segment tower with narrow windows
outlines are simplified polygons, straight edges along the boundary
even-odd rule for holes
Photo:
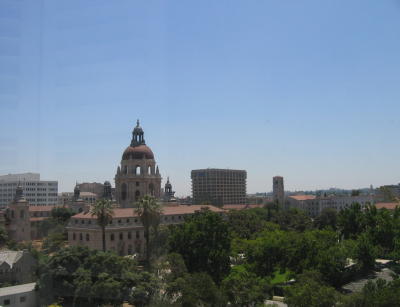
[[[20,184],[19,184],[16,189],[14,200],[8,207],[6,212],[8,223],[7,221],[7,226],[8,234],[9,238],[17,242],[23,241],[27,241],[31,240],[31,226],[29,210],[29,205],[28,201],[24,197],[23,190]]]
[[[150,195],[160,199],[161,187],[161,176],[157,165],[156,164],[152,150],[146,145],[144,137],[144,132],[140,125],[138,119],[136,127],[133,129],[131,144],[125,150],[122,156],[121,165],[117,167],[117,172],[115,178],[116,199],[120,207],[134,207],[136,202],[145,195]]]
[[[274,178],[273,176],[273,199],[275,203],[276,201],[279,205],[284,206],[285,199],[284,188],[284,181],[283,177],[279,176],[275,176]]]
[[[164,201],[169,202],[176,202],[175,196],[175,191],[173,191],[172,184],[171,185],[170,181],[168,176],[164,189]]]

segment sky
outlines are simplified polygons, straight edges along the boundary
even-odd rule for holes
[[[247,193],[266,192],[272,190],[272,176],[284,176],[286,190],[310,190],[333,187],[344,188],[359,188],[400,182],[399,144],[400,115],[400,0],[288,0],[238,1],[232,0],[170,1],[120,1],[0,0],[0,174],[23,172],[40,172],[42,179],[59,180],[59,191],[72,191],[76,182],[113,182],[124,149],[130,144],[132,130],[139,118],[145,133],[146,143],[154,152],[164,183],[168,175],[178,196],[191,195],[190,170],[200,168],[220,168],[243,169],[247,171]]]

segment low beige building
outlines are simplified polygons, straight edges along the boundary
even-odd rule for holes
[[[9,306],[16,307],[35,307],[39,306],[38,297],[38,293],[35,289],[36,287],[36,283],[27,283],[29,284],[24,284],[8,287],[0,288],[0,305],[5,307]]]
[[[106,228],[106,248],[121,255],[125,255],[138,254],[143,255],[145,250],[144,229],[139,217],[135,212],[133,208],[115,208],[112,222]],[[86,246],[93,249],[102,250],[102,235],[101,228],[98,226],[96,216],[90,215],[92,214],[88,211],[74,215],[71,219],[67,227],[68,235],[68,243],[72,246]],[[224,214],[224,210],[213,206],[192,205],[188,206],[184,205],[177,205],[173,206],[164,206],[161,218],[161,225],[165,225],[182,223],[185,217],[203,209],[207,209],[220,214]]]
[[[351,206],[354,203],[359,203],[362,208],[363,208],[369,204],[374,204],[374,199],[372,195],[348,196],[335,196],[317,197],[314,195],[294,195],[287,197],[286,204],[287,208],[297,208],[302,210],[306,212],[310,216],[314,217],[320,214],[323,210],[327,208],[331,208],[339,211],[346,208]]]

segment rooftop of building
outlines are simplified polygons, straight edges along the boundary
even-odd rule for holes
[[[127,147],[124,152],[122,158],[123,160],[136,159],[141,159],[145,158],[146,159],[154,159],[154,155],[152,151],[147,145],[143,144],[140,145]]]
[[[81,196],[79,197],[97,197],[97,194],[92,192],[90,192],[80,191],[79,195]],[[70,197],[74,196],[74,192],[61,192],[63,193],[59,193],[58,196],[63,197]]]
[[[376,203],[375,206],[377,209],[382,209],[384,208],[389,210],[393,210],[397,207],[400,206],[400,203],[394,202],[379,202],[381,203]]]
[[[162,215],[167,215],[192,214],[203,209],[208,209],[214,212],[221,213],[225,210],[209,205],[180,205],[178,206],[166,206],[162,208]],[[138,215],[133,208],[115,208],[113,218],[121,218],[138,217]],[[73,216],[72,219],[97,219],[89,212],[82,212]]]
[[[287,197],[300,201],[308,200],[312,200],[316,198],[316,196],[314,195],[292,195]]]
[[[16,180],[20,180],[23,181],[24,179],[27,180],[40,180],[40,175],[39,173],[35,173],[27,172],[27,173],[9,174],[4,175],[0,175],[0,181],[8,181],[12,180],[12,181]]]
[[[0,266],[4,264],[2,263],[6,263],[11,267],[21,258],[24,252],[25,251],[15,251],[7,250],[4,250],[0,251]]]
[[[248,209],[259,208],[263,208],[264,206],[264,204],[227,204],[229,205],[224,205],[222,208],[225,210],[241,210]]]
[[[32,212],[42,212],[51,211],[55,208],[60,207],[61,206],[48,205],[45,205],[41,206],[29,206],[29,211]]]
[[[219,171],[236,172],[246,172],[246,170],[231,169],[227,168],[228,169],[212,168],[206,168],[204,169],[200,169],[192,170],[192,172],[195,172],[210,171],[208,172],[217,171],[215,172]]]
[[[30,283],[13,286],[0,288],[0,297],[17,294],[30,292],[34,290],[36,285],[35,281],[34,283]]]

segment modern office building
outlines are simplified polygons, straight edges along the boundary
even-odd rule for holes
[[[40,180],[40,174],[36,173],[23,173],[21,174],[11,174],[0,176],[0,208],[6,207],[13,200],[18,184],[22,187],[26,199],[31,206],[48,205],[53,205],[57,204],[58,198],[58,181],[46,181]]]
[[[193,203],[196,204],[208,203],[214,205],[221,206],[229,204],[246,204],[246,184],[247,174],[245,170],[217,169],[213,169],[208,169],[192,170],[191,174],[192,184]]]

